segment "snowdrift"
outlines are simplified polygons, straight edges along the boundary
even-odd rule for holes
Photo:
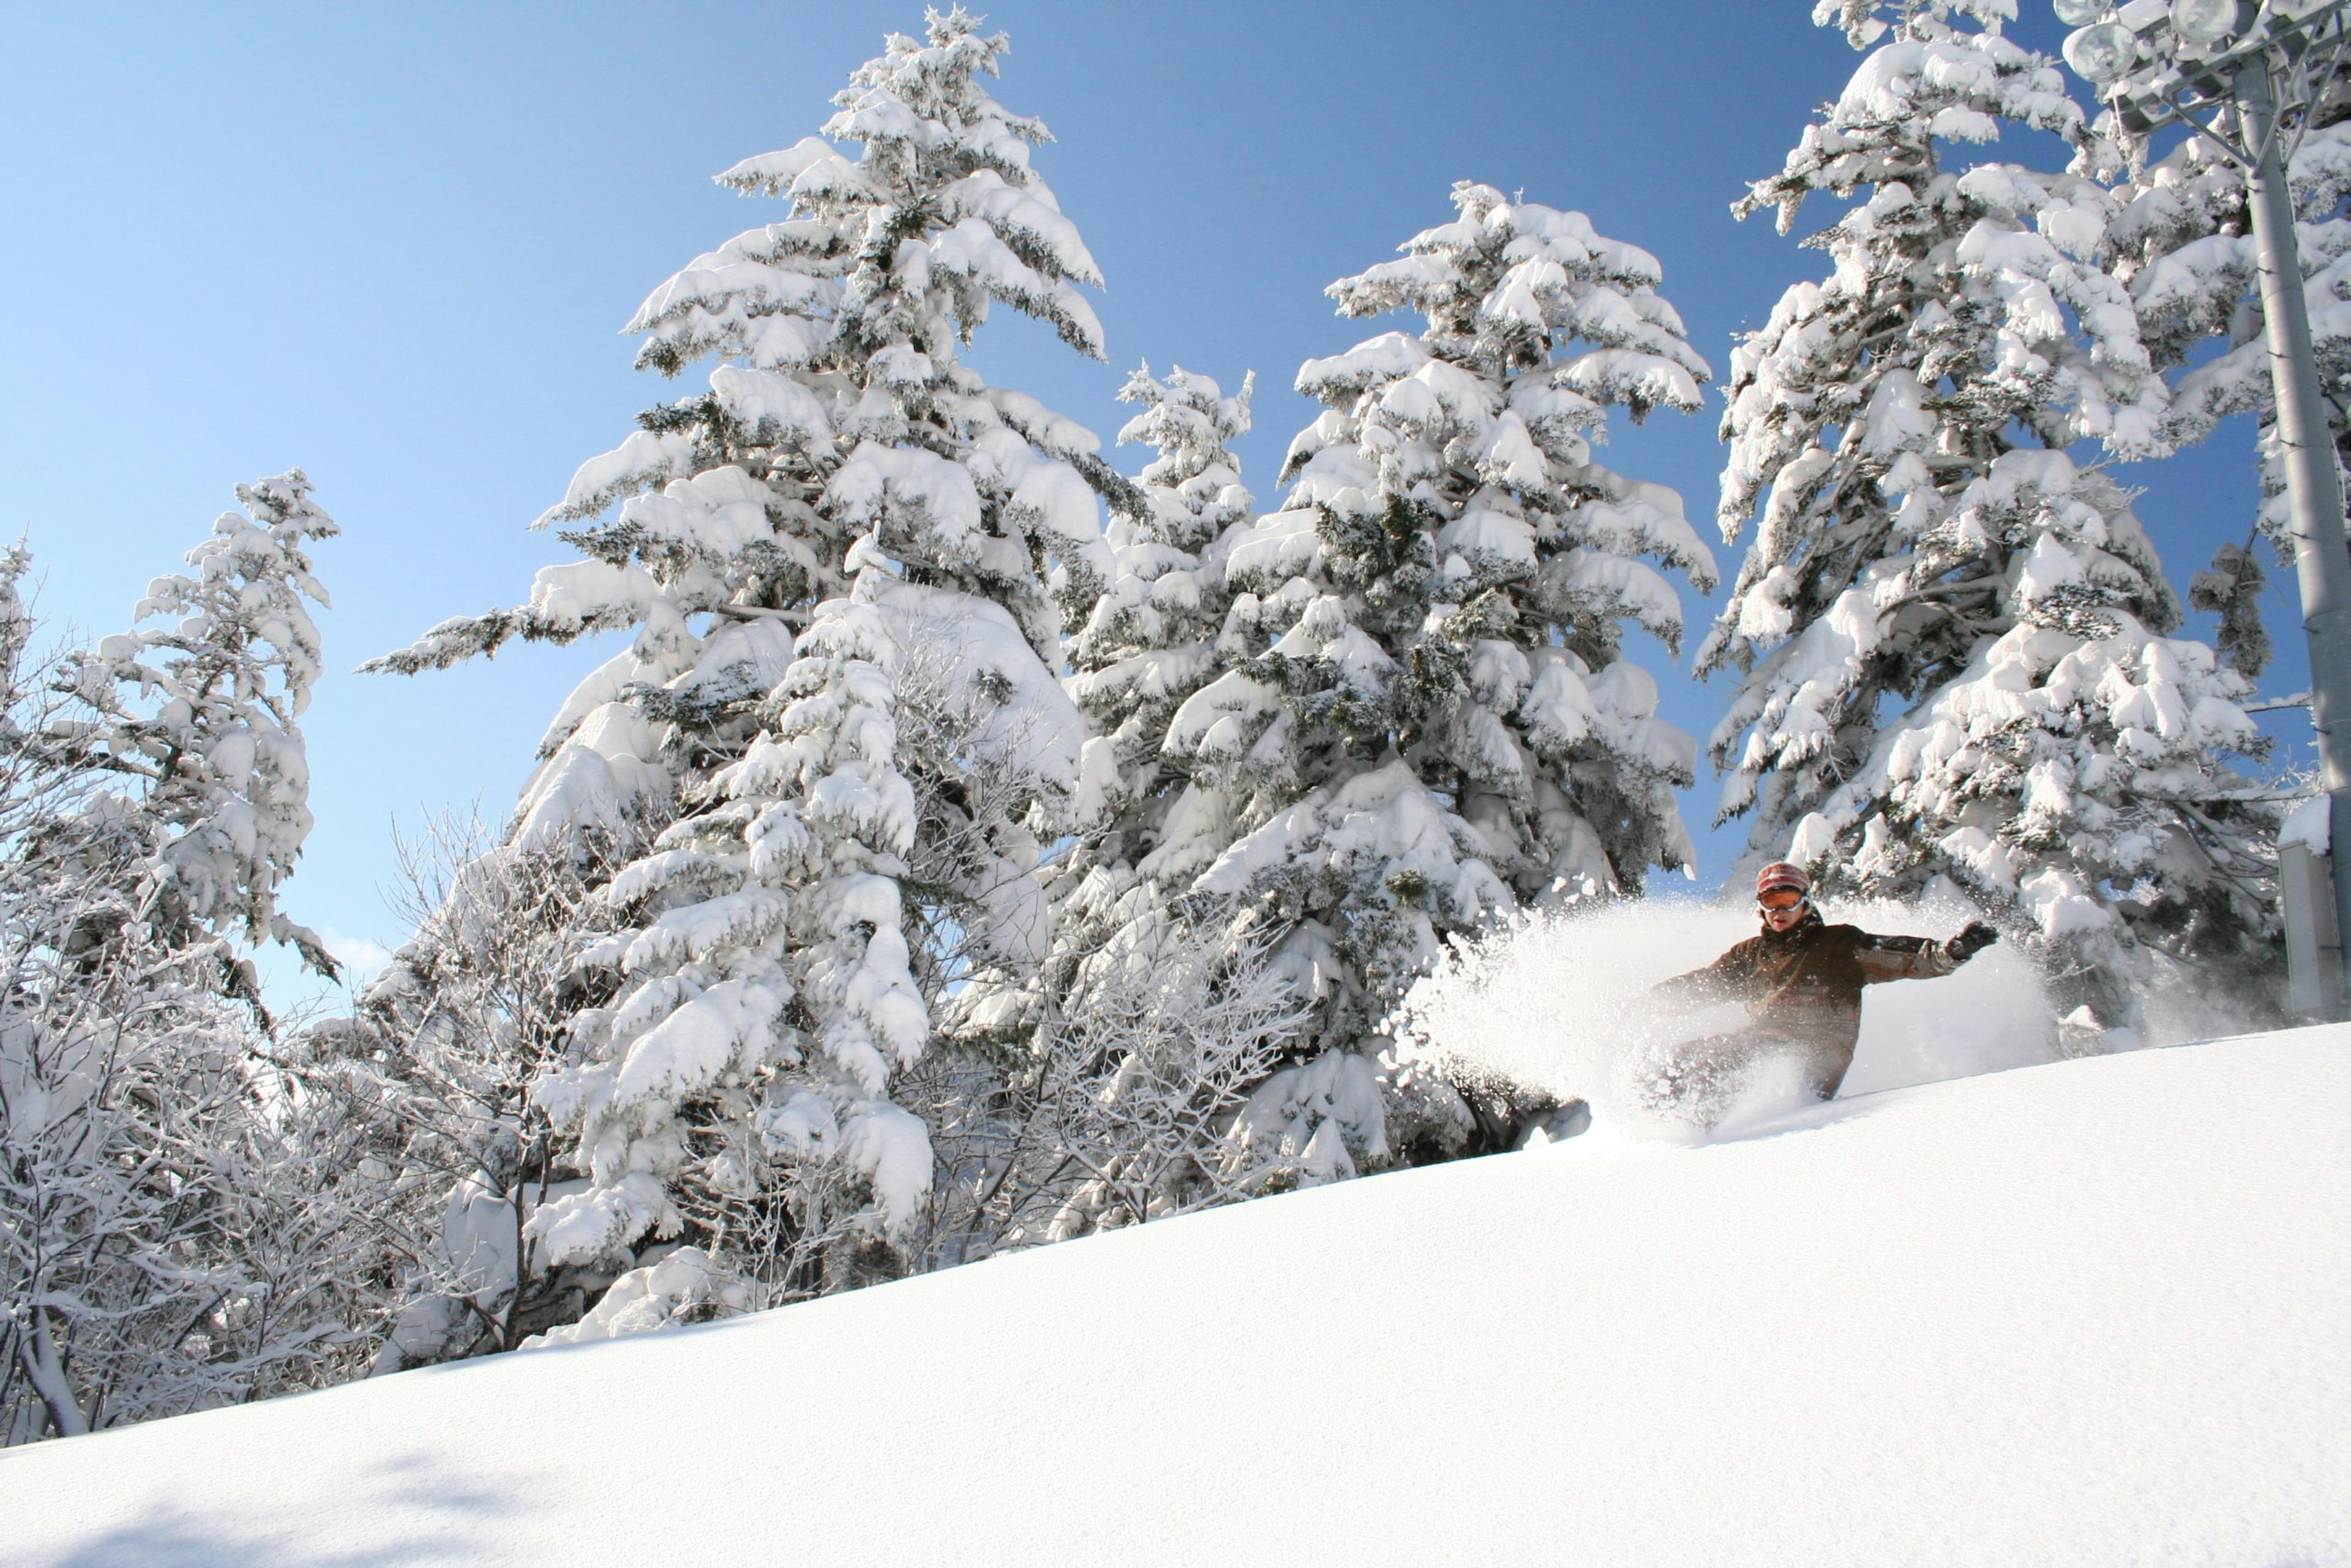
[[[1812,1109],[1738,1140],[1680,1149],[1586,1137],[1531,1152],[1346,1184],[1067,1245],[697,1330],[500,1358],[0,1454],[0,1561],[118,1568],[391,1563],[972,1563],[2329,1564],[2351,1563],[2351,1026],[2059,1063],[1865,1096]]]

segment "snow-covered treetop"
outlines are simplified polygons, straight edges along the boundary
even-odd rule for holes
[[[1729,608],[1699,656],[1701,668],[1750,662],[1757,651],[1833,600],[1865,552],[1806,549],[1805,539],[1835,519],[1857,518],[1928,483],[1964,483],[2009,444],[2016,422],[2056,449],[2087,435],[2128,457],[2159,453],[2165,401],[2126,294],[2097,264],[2116,204],[2103,186],[2077,172],[2050,174],[2004,163],[1944,170],[1937,140],[1991,141],[2003,120],[2056,131],[2079,144],[2087,136],[2053,62],[1988,31],[1955,29],[1941,6],[1898,6],[1889,40],[1866,57],[1843,96],[1807,129],[1781,173],[1756,183],[1733,210],[1740,216],[1776,204],[1783,233],[1808,194],[1868,195],[1805,244],[1830,251],[1836,266],[1828,279],[1789,288],[1763,328],[1735,348],[1722,434],[1730,444],[1719,513],[1725,538],[1736,538],[1768,488],[1772,496]],[[1872,6],[1823,5],[1815,20],[1882,22]]]
[[[1781,232],[1790,232],[1804,196],[1816,190],[1848,195],[1860,186],[1916,178],[1918,154],[1936,138],[1970,142],[1996,141],[2002,120],[2055,132],[2078,144],[2087,139],[2081,110],[2067,95],[2056,63],[2004,37],[1999,28],[2014,16],[2013,0],[1820,0],[1813,12],[1815,25],[1842,26],[1855,48],[1871,51],[1841,94],[1790,152],[1781,175],[1757,183],[1739,212],[1777,204]],[[1978,29],[1955,26],[1953,12],[1975,18]]]
[[[1695,744],[1657,717],[1656,682],[1620,655],[1628,623],[1676,645],[1683,626],[1669,569],[1711,587],[1715,564],[1670,488],[1618,476],[1592,460],[1612,409],[1696,411],[1709,367],[1687,343],[1650,254],[1597,233],[1588,218],[1465,181],[1451,190],[1457,216],[1401,245],[1401,256],[1329,287],[1344,317],[1417,312],[1418,331],[1388,331],[1301,367],[1295,385],[1325,409],[1290,445],[1281,509],[1228,531],[1210,549],[1229,599],[1214,644],[1215,678],[1196,683],[1166,725],[1160,757],[1190,780],[1144,872],[1196,864],[1203,847],[1239,831],[1191,884],[1282,933],[1276,962],[1323,1006],[1316,1038],[1338,1045],[1370,1033],[1400,984],[1433,962],[1445,939],[1514,905],[1559,892],[1636,892],[1647,867],[1687,865],[1691,852],[1672,791],[1690,779]]]
[[[329,603],[304,547],[340,530],[310,499],[308,479],[299,469],[235,488],[245,510],[223,513],[208,539],[185,557],[192,571],[156,578],[134,611],[134,622],[176,616],[174,623],[116,634],[67,664],[62,684],[99,713],[100,738],[115,770],[146,781],[142,809],[167,835],[155,869],[163,917],[257,943],[266,937],[296,945],[310,967],[331,977],[335,967],[315,934],[278,914],[276,900],[312,824],[305,747],[298,724],[320,671],[319,634],[304,602]]]
[[[1234,597],[1224,573],[1224,542],[1247,531],[1253,504],[1229,444],[1249,431],[1254,372],[1246,373],[1237,394],[1227,397],[1216,380],[1178,368],[1161,379],[1145,363],[1128,378],[1120,399],[1143,406],[1119,433],[1120,443],[1147,443],[1157,451],[1135,486],[1145,505],[1113,515],[1106,529],[1116,572],[1068,645],[1068,693],[1092,720],[1078,805],[1087,832],[1063,863],[1063,877],[1077,890],[1059,906],[1058,952],[1091,965],[1101,952],[1143,945],[1167,922],[1166,897],[1226,846],[1235,830],[1230,802],[1201,788],[1163,754],[1171,719],[1186,700],[1246,654],[1221,634]]]
[[[1649,553],[1707,590],[1717,580],[1712,555],[1687,524],[1672,490],[1620,477],[1591,461],[1611,405],[1626,406],[1637,419],[1659,405],[1694,413],[1709,367],[1684,340],[1681,319],[1656,291],[1662,270],[1647,251],[1598,235],[1584,214],[1509,199],[1493,187],[1463,181],[1452,192],[1459,217],[1406,241],[1404,256],[1330,286],[1343,316],[1415,309],[1428,322],[1422,334],[1387,333],[1301,368],[1297,386],[1331,410],[1292,441],[1282,476],[1295,484],[1285,516],[1321,507],[1343,517],[1369,517],[1395,497],[1444,525],[1423,604],[1464,603],[1498,586],[1547,619],[1569,622],[1568,643],[1593,669],[1614,658],[1623,619],[1636,622],[1675,647],[1682,631],[1678,605],[1664,579],[1633,559]],[[1252,547],[1238,546],[1232,569],[1239,580],[1261,576]]]
[[[792,218],[745,234],[696,261],[653,292],[627,329],[651,333],[639,360],[668,372],[714,349],[764,370],[820,364],[897,387],[945,383],[956,350],[985,319],[991,298],[1049,322],[1080,351],[1102,357],[1101,328],[1074,285],[1102,285],[1094,260],[1029,162],[1029,146],[1050,139],[1042,122],[1007,112],[974,79],[995,72],[1007,39],[978,33],[979,19],[960,9],[930,14],[926,40],[892,35],[884,55],[856,70],[822,136],[741,162],[716,178],[741,192],[789,197]],[[851,160],[834,143],[861,143],[861,155]]]
[[[1656,291],[1663,272],[1649,252],[1598,235],[1585,214],[1510,199],[1493,187],[1461,181],[1452,192],[1459,217],[1416,235],[1402,246],[1405,256],[1335,283],[1327,290],[1346,317],[1366,317],[1403,308],[1421,312],[1429,324],[1419,339],[1377,338],[1334,360],[1312,361],[1300,374],[1300,387],[1335,407],[1372,382],[1437,359],[1504,381],[1531,367],[1552,367],[1547,388],[1529,390],[1516,423],[1537,420],[1582,431],[1596,425],[1598,405],[1620,402],[1640,417],[1659,404],[1694,411],[1709,368],[1687,344],[1680,318]],[[1591,346],[1553,363],[1553,345],[1580,339]]]
[[[1254,498],[1241,486],[1238,467],[1228,445],[1250,430],[1249,405],[1254,387],[1254,371],[1246,373],[1238,393],[1227,397],[1213,379],[1176,368],[1163,381],[1153,376],[1146,363],[1133,373],[1119,393],[1120,401],[1145,405],[1118,432],[1118,444],[1147,443],[1158,453],[1137,477],[1151,499],[1150,528],[1161,543],[1196,552],[1226,528],[1248,516]],[[1113,522],[1113,543],[1126,542],[1116,535],[1122,524]]]
[[[570,537],[591,559],[540,570],[526,607],[447,622],[368,668],[408,673],[491,652],[514,634],[564,643],[594,632],[640,626],[638,681],[672,681],[695,660],[687,617],[799,615],[847,586],[849,546],[864,535],[915,571],[1015,597],[1039,598],[1026,532],[1064,565],[1072,594],[1106,570],[1092,486],[1131,500],[1088,431],[1019,393],[989,387],[956,356],[995,300],[1049,322],[1081,352],[1101,357],[1101,329],[1077,287],[1101,284],[1094,260],[1028,159],[1044,127],[1003,110],[980,85],[1006,47],[961,8],[931,16],[926,39],[891,36],[884,55],[857,69],[822,134],[739,163],[716,178],[744,193],[788,198],[790,213],[702,255],[652,291],[624,329],[645,335],[638,363],[674,376],[697,359],[717,357],[705,393],[648,413],[622,445],[584,464],[540,525],[619,515]],[[1050,620],[1031,604],[1019,612],[1042,636]]]
[[[1177,368],[1163,382],[1145,364],[1132,374],[1119,396],[1145,406],[1119,433],[1120,443],[1146,442],[1157,450],[1135,486],[1144,506],[1113,516],[1106,530],[1114,572],[1066,649],[1077,674],[1071,682],[1071,695],[1094,714],[1100,729],[1113,737],[1129,766],[1155,767],[1166,716],[1208,675],[1215,660],[1211,644],[1229,601],[1219,559],[1204,560],[1221,536],[1249,519],[1253,503],[1228,444],[1249,429],[1253,371],[1245,376],[1239,393],[1228,398],[1215,380]],[[1151,721],[1135,728],[1138,714]]]
[[[1912,24],[1922,16],[1942,23],[1954,12],[1975,18],[1988,32],[1998,33],[2001,25],[2016,18],[2015,0],[1817,0],[1811,16],[1815,26],[1841,27],[1855,48],[1867,49],[1893,28]]]

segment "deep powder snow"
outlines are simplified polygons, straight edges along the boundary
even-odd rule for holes
[[[699,1329],[475,1362],[0,1454],[0,1562],[48,1565],[600,1563],[1075,1563],[2212,1564],[2351,1564],[2351,1403],[2350,1025],[2044,1065],[1842,1100],[1691,1148],[1592,1134],[1534,1151],[1371,1178],[1071,1243]]]

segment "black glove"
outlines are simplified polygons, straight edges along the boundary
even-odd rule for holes
[[[1970,920],[1944,946],[1949,956],[1957,962],[1964,962],[1998,940],[1998,933],[1992,926],[1980,920]]]

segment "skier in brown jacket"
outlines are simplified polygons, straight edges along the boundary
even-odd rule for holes
[[[1834,1096],[1850,1066],[1859,1031],[1863,987],[1882,981],[1947,976],[1998,938],[1993,928],[1973,920],[1945,943],[1919,936],[1872,935],[1854,925],[1826,924],[1811,904],[1811,876],[1800,867],[1785,862],[1765,867],[1757,879],[1757,897],[1764,929],[1703,968],[1664,981],[1650,993],[1659,999],[1697,1004],[1736,1000],[1750,1004],[1751,1018],[1742,1030],[1693,1042],[1677,1051],[1654,1088],[1660,1099],[1719,1103],[1699,1109],[1716,1113],[1736,1070],[1767,1053],[1796,1056],[1813,1090],[1823,1101]]]

